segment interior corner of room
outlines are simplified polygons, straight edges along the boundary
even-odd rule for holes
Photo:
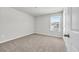
[[[59,11],[55,13],[51,13],[47,14],[49,13],[42,15],[33,15],[29,13],[24,11],[24,10],[21,9],[23,8],[17,8],[19,7],[15,8],[10,7],[12,8],[8,7],[7,8],[3,7],[0,7],[0,23],[1,21],[0,25],[1,23],[0,28],[1,26],[0,33],[0,42],[2,42],[10,40],[24,36],[35,33],[42,34],[50,36],[62,37],[63,30],[61,29],[61,32],[54,31],[50,31],[50,21],[51,17],[55,15],[55,16],[59,15],[57,16],[62,16],[62,12],[60,11],[59,13]],[[61,27],[62,29],[63,25],[61,25]],[[60,23],[62,24],[64,22]],[[62,21],[62,17],[61,20]]]
[[[4,44],[11,41],[12,42],[15,38],[16,39],[15,42],[19,40],[20,41],[24,40],[25,42],[24,36],[27,40],[25,45],[23,42],[24,46],[28,43],[28,40],[31,41],[31,39],[33,39],[32,42],[34,42],[29,44],[32,44],[38,42],[38,48],[40,45],[42,49],[42,46],[42,45],[46,45],[44,46],[42,50],[40,49],[40,51],[46,51],[44,50],[43,49],[45,49],[44,47],[50,51],[55,51],[57,49],[59,48],[57,47],[60,47],[60,51],[65,48],[64,47],[63,32],[63,7],[40,7],[36,8],[32,7],[5,7],[7,8],[3,7],[0,7],[0,42],[1,46],[2,44],[6,47],[7,44]],[[52,50],[52,48],[49,48],[50,46],[54,46],[55,47],[53,48],[54,50]],[[59,44],[62,46],[56,45],[54,44]],[[14,46],[12,43],[11,42],[10,46],[11,46],[11,44],[13,45]],[[43,41],[41,40],[38,39],[43,39]],[[37,47],[33,46],[32,48]],[[2,46],[1,50],[3,48]],[[26,48],[25,52],[27,50]],[[48,44],[47,42],[48,40]],[[21,41],[20,43],[22,43]],[[47,45],[47,47],[45,46]],[[29,47],[28,49],[30,49]],[[33,51],[35,51],[34,49]],[[23,39],[20,39],[21,38]],[[64,48],[61,48],[62,47]],[[55,49],[54,48],[57,48]]]

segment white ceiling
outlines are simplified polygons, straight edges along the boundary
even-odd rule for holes
[[[64,10],[63,9],[62,7],[15,7],[15,9],[28,13],[34,16],[36,16],[48,14],[59,12]]]

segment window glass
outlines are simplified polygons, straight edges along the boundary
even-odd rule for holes
[[[50,31],[59,31],[60,23],[61,16],[51,16],[50,21]]]

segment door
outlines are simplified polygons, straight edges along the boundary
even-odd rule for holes
[[[63,28],[64,26],[64,32],[63,30],[64,37],[63,37],[65,42],[67,51],[71,52],[75,52],[79,51],[79,7],[73,7],[71,8],[65,8],[64,11],[64,15],[63,13],[64,17],[64,23]]]

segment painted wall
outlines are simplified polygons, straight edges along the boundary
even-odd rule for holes
[[[20,37],[34,33],[34,17],[28,14],[24,13],[21,12],[16,10],[16,9],[11,8],[7,8],[3,7],[5,8],[0,8],[0,42],[2,42],[6,41]]]
[[[62,25],[61,28],[62,30],[60,32],[54,31],[54,32],[49,30],[50,28],[50,17],[55,15],[59,15],[63,16],[63,13],[62,12],[60,13],[47,15],[38,16],[35,18],[36,22],[34,23],[36,23],[35,28],[36,29],[35,32],[38,33],[47,35],[52,36],[63,37],[63,18],[61,20],[62,23],[60,24]]]

